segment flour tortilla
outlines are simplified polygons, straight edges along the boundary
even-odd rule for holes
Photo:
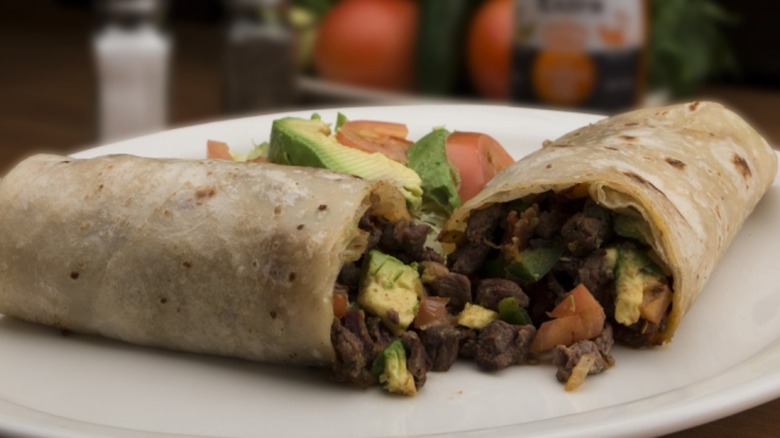
[[[151,159],[122,155],[81,160],[53,155],[38,155],[21,162],[0,184],[0,312],[6,315],[82,333],[95,334],[143,345],[271,362],[329,366],[336,358],[329,338],[333,320],[332,291],[342,263],[362,250],[357,221],[371,207],[392,204],[394,214],[407,215],[402,196],[387,184],[317,169],[211,160],[200,161]]]
[[[663,334],[664,342],[671,339],[681,320],[703,288],[710,275],[748,216],[775,179],[777,171],[777,156],[765,140],[738,115],[719,104],[708,102],[692,102],[661,108],[643,109],[611,117],[569,133],[522,159],[492,180],[484,190],[456,211],[445,226],[445,230],[455,235],[464,230],[469,213],[495,203],[500,203],[551,190],[562,190],[581,183],[588,184],[588,193],[597,203],[613,211],[641,216],[645,222],[645,237],[673,277],[673,302]]]

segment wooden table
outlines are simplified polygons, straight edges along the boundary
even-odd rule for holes
[[[30,7],[31,1],[3,0],[0,10],[0,141],[0,175],[21,158],[35,152],[48,151],[66,153],[96,145],[94,70],[90,50],[91,17],[86,11],[62,9],[52,6]],[[177,126],[226,117],[222,111],[219,70],[220,56],[217,27],[194,23],[180,23],[173,29],[176,43],[173,76],[170,125]],[[674,437],[729,437],[733,436],[774,437],[780,435],[780,398],[733,416],[670,435]],[[775,120],[780,111],[780,93],[732,88],[715,88],[704,91],[701,96],[714,98],[730,105],[741,112],[757,126],[773,144],[780,145],[780,124]],[[301,105],[313,106],[324,102],[321,96],[308,95],[302,100]]]

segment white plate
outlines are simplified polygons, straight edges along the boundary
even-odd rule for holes
[[[431,373],[426,387],[414,398],[392,397],[377,389],[362,391],[331,384],[322,372],[251,363],[243,361],[163,351],[78,335],[62,336],[58,331],[5,318],[0,320],[0,430],[14,434],[81,436],[162,436],[176,434],[214,436],[364,437],[426,435],[493,436],[598,436],[640,434],[659,435],[695,425],[748,408],[780,396],[780,291],[777,276],[780,269],[780,185],[776,181],[715,271],[703,294],[683,321],[672,345],[647,352],[615,347],[616,368],[589,379],[577,392],[565,393],[550,366],[519,366],[492,374],[481,372],[469,363],[459,363],[448,373]],[[406,122],[414,139],[436,126],[491,133],[517,157],[539,147],[542,141],[599,119],[595,116],[503,107],[454,105],[341,109],[348,117]],[[252,143],[267,140],[274,115],[210,123],[156,134],[78,153],[79,157],[121,152],[152,156],[204,157],[206,139],[226,140],[237,150],[248,150]],[[319,111],[326,121],[335,121],[336,110]],[[307,118],[311,111],[296,113]]]

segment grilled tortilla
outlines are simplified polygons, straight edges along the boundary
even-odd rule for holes
[[[330,339],[333,321],[332,292],[342,264],[356,260],[367,246],[357,224],[367,209],[380,209],[394,218],[408,217],[402,196],[388,185],[322,170],[265,164],[252,165],[216,160],[149,159],[122,154],[83,160],[51,155],[38,155],[21,162],[0,183],[0,313],[81,333],[96,334],[138,344],[192,352],[224,355],[268,362],[319,365],[333,364],[336,356]]]

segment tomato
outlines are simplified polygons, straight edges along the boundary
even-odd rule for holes
[[[479,7],[469,27],[466,44],[466,61],[468,74],[474,89],[482,96],[494,99],[508,99],[510,87],[509,77],[511,54],[511,46],[513,19],[513,0],[488,0]]]
[[[333,310],[335,318],[340,318],[346,314],[348,310],[349,306],[349,302],[348,295],[347,291],[341,288],[337,288],[333,290],[332,300]]]
[[[590,339],[599,335],[603,329],[606,317],[603,308],[584,285],[580,284],[571,291],[549,314],[554,319],[544,322],[539,328],[529,348],[531,352],[536,353],[549,350],[558,345],[570,345],[581,340]]]
[[[407,163],[407,151],[412,143],[406,139],[408,132],[406,125],[399,123],[372,121],[357,120],[344,123],[337,131],[336,138],[341,144],[368,152],[379,152],[394,160],[403,164]]]
[[[459,189],[459,195],[463,203],[475,195],[499,172],[514,162],[514,160],[498,141],[489,135],[473,132],[456,132],[449,135],[446,142],[446,152],[448,160],[457,170],[460,176],[461,182]]]
[[[234,160],[229,150],[228,144],[220,141],[211,140],[207,140],[207,159],[215,159]]]
[[[318,33],[313,52],[314,67],[320,77],[332,81],[380,89],[399,91],[410,91],[414,84],[414,56],[418,11],[418,4],[412,0],[343,0],[330,9],[319,26]]]
[[[449,316],[446,306],[450,298],[433,296],[426,296],[421,299],[418,312],[413,323],[415,328],[424,328],[431,325],[446,322]]]

